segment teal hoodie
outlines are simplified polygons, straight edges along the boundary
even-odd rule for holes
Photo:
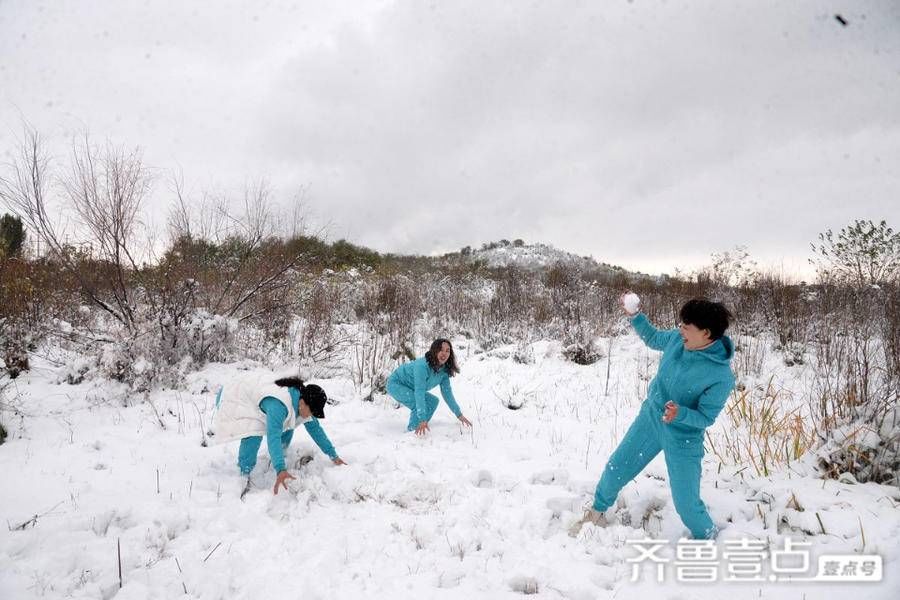
[[[678,330],[658,330],[652,326],[646,316],[640,313],[630,320],[638,335],[648,347],[663,352],[658,371],[649,387],[647,398],[642,409],[650,410],[661,419],[666,402],[670,400],[679,406],[676,417],[667,427],[674,437],[685,439],[702,439],[704,430],[712,424],[725,405],[735,384],[735,379],[730,366],[734,351],[733,342],[725,335],[702,350],[686,350]]]

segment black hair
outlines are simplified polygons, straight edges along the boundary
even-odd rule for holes
[[[705,298],[694,298],[684,304],[679,313],[682,323],[691,324],[702,330],[707,329],[710,333],[710,339],[714,341],[722,337],[733,316],[723,303],[711,301]]]
[[[451,377],[461,372],[456,362],[455,355],[452,344],[448,339],[442,338],[438,338],[433,341],[429,350],[425,355],[426,360],[428,364],[435,372],[439,371],[442,367],[438,361],[437,355],[441,350],[444,343],[448,344],[450,348],[450,356],[443,366]]]
[[[290,376],[281,378],[275,381],[275,384],[281,387],[292,387],[301,391],[301,393],[305,386],[304,381],[299,377]]]

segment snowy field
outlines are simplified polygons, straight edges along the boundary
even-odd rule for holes
[[[248,366],[216,364],[190,376],[183,391],[155,391],[148,402],[109,382],[59,383],[60,371],[36,360],[35,368],[15,381],[21,414],[2,413],[11,437],[0,448],[0,512],[8,527],[0,528],[0,598],[204,599],[283,598],[549,598],[594,599],[666,598],[797,599],[852,594],[868,599],[900,598],[900,491],[895,487],[816,479],[809,460],[796,461],[763,478],[745,465],[722,464],[707,450],[702,493],[714,520],[723,528],[716,546],[744,538],[765,541],[770,549],[784,549],[786,539],[810,542],[811,576],[820,554],[881,555],[885,579],[876,583],[769,582],[768,559],[764,560],[763,582],[728,582],[723,561],[713,582],[678,582],[673,564],[667,563],[661,584],[651,564],[628,562],[639,553],[627,540],[652,537],[671,541],[662,554],[674,560],[675,541],[686,533],[673,508],[661,456],[621,493],[610,528],[585,527],[575,540],[565,532],[588,502],[608,456],[636,414],[659,357],[631,334],[614,340],[611,358],[586,367],[562,361],[557,344],[532,344],[533,365],[512,361],[513,347],[481,353],[458,339],[456,348],[463,372],[453,380],[456,397],[475,428],[463,429],[442,403],[426,438],[404,432],[409,413],[384,396],[363,403],[348,376],[316,379],[335,401],[322,424],[347,466],[335,467],[300,430],[286,456],[295,476],[288,493],[272,494],[273,476],[264,445],[253,478],[256,486],[241,500],[244,481],[236,471],[237,443],[203,446],[217,384]],[[785,367],[773,354],[763,372],[787,389],[804,385],[803,370]],[[714,440],[729,426],[724,412],[712,431]],[[121,590],[116,547],[121,551]],[[299,467],[304,454],[315,459]]]

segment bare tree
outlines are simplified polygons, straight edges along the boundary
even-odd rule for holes
[[[23,219],[27,225],[41,237],[49,237],[54,241],[58,240],[45,201],[47,185],[49,159],[38,134],[32,130],[26,130],[24,140],[20,143],[18,156],[8,165],[10,173],[8,177],[0,177],[0,199]],[[57,244],[51,250],[59,251],[62,247]]]
[[[245,185],[239,211],[231,211],[225,198],[205,192],[199,204],[186,199],[183,181],[178,175],[172,179],[175,199],[169,218],[169,227],[173,242],[184,254],[194,253],[193,258],[183,256],[170,264],[169,277],[189,276],[199,280],[195,300],[200,305],[208,308],[212,313],[244,320],[288,308],[296,304],[296,300],[288,290],[289,282],[288,274],[297,266],[302,257],[288,249],[278,235],[285,220],[273,202],[271,189],[264,179]],[[295,211],[292,217],[294,226],[302,221],[302,216]],[[207,264],[198,263],[204,256],[212,262]],[[171,282],[170,288],[182,285]]]
[[[175,197],[170,207],[167,222],[169,238],[171,243],[181,240],[204,240],[216,243],[222,242],[229,235],[229,212],[225,195],[204,192],[199,199],[188,199],[183,174],[179,171],[172,173],[169,189]]]
[[[9,176],[0,177],[0,199],[17,214],[46,246],[49,255],[63,264],[76,278],[88,298],[132,333],[135,329],[134,308],[128,292],[127,270],[136,266],[131,245],[140,205],[149,190],[149,177],[137,152],[129,153],[108,145],[102,151],[90,145],[86,136],[81,144],[73,144],[71,171],[59,180],[65,196],[72,202],[90,242],[90,255],[75,251],[54,219],[48,201],[48,192],[54,182],[49,159],[40,135],[35,130],[27,130],[17,157],[9,166]],[[87,261],[93,268],[82,268]]]
[[[136,321],[134,301],[130,297],[129,274],[140,270],[133,248],[135,230],[137,226],[142,203],[150,191],[150,174],[143,164],[139,150],[129,152],[108,143],[103,149],[92,146],[85,135],[80,142],[73,144],[71,171],[61,182],[65,193],[80,218],[82,227],[88,232],[91,243],[96,245],[93,258],[98,259],[111,270],[106,282],[117,310],[130,333],[134,331]]]
[[[193,239],[194,234],[191,214],[185,197],[183,173],[180,170],[171,174],[170,190],[175,196],[173,203],[170,207],[167,222],[169,237],[173,241],[183,238]]]

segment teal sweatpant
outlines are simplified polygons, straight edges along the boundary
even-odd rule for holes
[[[241,439],[238,456],[238,464],[241,474],[248,475],[256,465],[258,452],[263,438],[263,436],[250,436]],[[281,436],[282,448],[286,449],[290,445],[293,435],[293,430],[288,430],[283,432]]]
[[[411,431],[415,430],[421,420],[430,421],[439,403],[439,399],[435,395],[425,392],[425,413],[421,419],[417,412],[415,400],[415,392],[413,389],[401,384],[389,381],[386,387],[389,394],[396,400],[411,410],[407,430]]]
[[[612,506],[621,489],[638,475],[660,451],[664,453],[670,487],[676,511],[695,539],[714,539],[718,531],[700,497],[701,462],[703,455],[703,439],[679,439],[664,429],[669,426],[661,421],[661,413],[654,416],[652,408],[645,404],[620,443],[609,459],[595,491],[593,506],[595,510],[602,512]]]

